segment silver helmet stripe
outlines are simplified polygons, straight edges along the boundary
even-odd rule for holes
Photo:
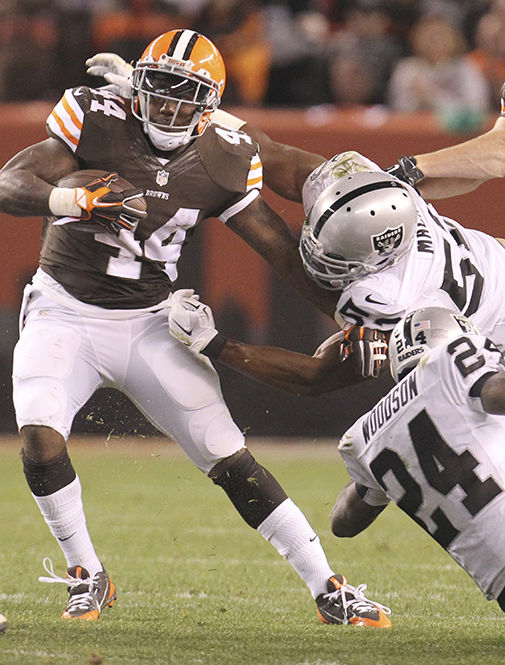
[[[364,194],[374,191],[387,188],[396,188],[405,189],[400,183],[389,181],[383,181],[360,187],[350,192],[338,199],[329,207],[325,211],[317,221],[314,227],[314,237],[317,238],[321,232],[323,227],[328,220],[336,211],[347,203]]]

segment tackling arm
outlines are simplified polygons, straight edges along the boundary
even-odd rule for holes
[[[257,197],[251,204],[230,219],[227,223],[230,229],[239,235],[253,249],[262,256],[281,277],[298,291],[301,295],[314,304],[323,312],[333,318],[335,314],[338,293],[323,290],[312,281],[305,272],[298,251],[298,243],[283,220],[269,207],[261,197]]]
[[[427,178],[453,177],[483,180],[505,176],[505,117],[499,117],[491,130],[479,136],[459,144],[429,153],[416,155],[417,164]]]
[[[299,148],[273,141],[269,136],[262,131],[245,124],[241,129],[250,135],[260,145],[260,156],[262,161],[264,180],[265,184],[276,193],[286,199],[302,203],[302,188],[305,181],[311,172],[327,159],[317,154],[308,152]]]
[[[235,370],[250,377],[286,391],[302,395],[316,395],[360,382],[365,376],[363,372],[357,373],[355,364],[350,361],[344,362],[347,357],[346,351],[350,346],[352,354],[353,343],[348,340],[342,330],[336,333],[321,344],[312,356],[275,347],[254,345],[226,338],[216,329],[212,312],[209,306],[199,301],[199,297],[191,290],[180,290],[173,293],[170,299],[168,316],[170,334],[179,340],[193,351],[218,360]]]
[[[428,153],[414,155],[415,165],[420,173],[419,179],[409,183],[415,185],[424,197],[430,199],[446,198],[467,193],[474,190],[484,182],[494,178],[500,178],[505,176],[505,117],[499,117],[491,130],[479,136],[459,144]],[[402,157],[392,168],[392,173],[401,179],[408,181],[408,174],[402,172]]]
[[[367,528],[386,507],[388,505],[373,506],[368,504],[363,500],[358,492],[357,486],[355,482],[351,482],[341,491],[333,508],[330,517],[331,528],[334,535],[338,537],[352,537],[360,533]]]
[[[228,338],[218,357],[219,361],[239,372],[254,379],[292,393],[305,396],[316,396],[343,387],[361,382],[363,378],[357,375],[351,362],[342,362],[341,355],[343,337],[341,333],[336,333],[321,352],[321,347],[311,356],[276,347],[251,345]]]

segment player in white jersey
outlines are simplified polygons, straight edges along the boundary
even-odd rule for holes
[[[424,529],[465,569],[488,599],[496,599],[505,612],[505,449],[505,369],[503,357],[492,341],[479,334],[470,320],[443,308],[428,307],[413,312],[399,322],[392,333],[390,344],[391,370],[397,384],[373,409],[361,417],[340,439],[339,449],[352,481],[339,495],[331,516],[332,529],[336,536],[351,537],[365,529],[392,500]]]
[[[389,331],[407,312],[429,305],[436,305],[453,309],[467,316],[501,348],[505,349],[505,307],[501,306],[497,294],[505,292],[505,249],[496,239],[482,232],[465,228],[455,221],[440,215],[432,205],[426,203],[414,188],[378,169],[370,172],[357,171],[337,180],[319,195],[309,211],[302,229],[300,250],[307,272],[321,287],[335,291],[338,311],[348,323]]]

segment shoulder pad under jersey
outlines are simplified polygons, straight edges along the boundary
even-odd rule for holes
[[[46,128],[48,135],[63,141],[72,151],[80,156],[80,146],[83,138],[92,129],[94,133],[95,142],[100,142],[100,133],[105,134],[110,131],[113,124],[125,121],[127,117],[126,100],[104,89],[94,89],[83,86],[67,89],[47,119]]]
[[[219,125],[226,128],[238,130],[246,124],[246,121],[225,111],[221,109],[217,109],[212,116],[211,123]]]
[[[261,189],[263,181],[262,172],[262,165],[257,150],[257,144],[249,135],[241,131],[217,125],[210,125],[203,135],[196,140],[197,147],[204,167],[210,179],[221,187],[231,192],[246,192],[252,189]]]

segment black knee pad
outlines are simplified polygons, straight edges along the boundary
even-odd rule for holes
[[[24,473],[30,489],[35,496],[46,496],[51,494],[68,485],[75,479],[76,475],[67,451],[66,447],[61,454],[53,458],[46,463],[37,463],[26,456],[23,449],[21,452]]]
[[[288,497],[278,482],[267,469],[260,465],[246,448],[245,449],[218,464],[209,474],[214,483],[222,487],[244,520],[253,528],[257,528],[272,511]]]

